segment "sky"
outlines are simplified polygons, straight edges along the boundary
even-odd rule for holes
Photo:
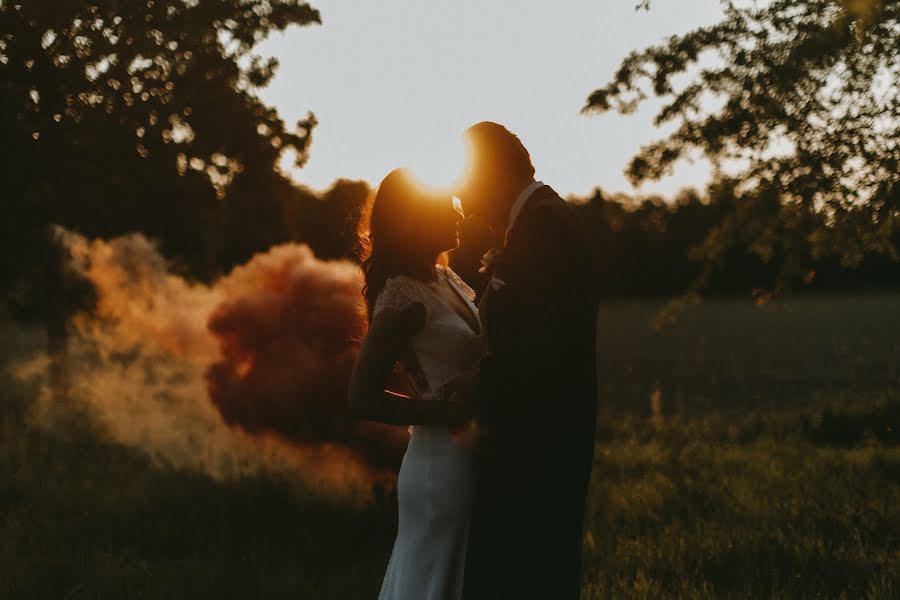
[[[651,11],[635,11],[636,0],[364,0],[310,0],[322,15],[322,25],[293,27],[264,41],[258,48],[261,55],[277,57],[281,65],[269,86],[258,93],[291,125],[312,110],[318,119],[307,165],[291,173],[294,179],[316,189],[326,189],[335,178],[364,179],[375,186],[393,167],[409,166],[424,182],[440,186],[454,181],[463,166],[462,132],[477,121],[490,120],[504,124],[522,139],[537,170],[536,177],[565,195],[586,195],[598,186],[608,191],[672,194],[683,186],[702,186],[710,176],[704,160],[680,163],[671,177],[634,189],[623,174],[623,168],[640,147],[666,133],[652,124],[658,101],[650,100],[632,115],[585,115],[580,112],[590,92],[607,82],[629,51],[663,41],[667,36],[716,22],[721,14],[719,0],[651,0]]]

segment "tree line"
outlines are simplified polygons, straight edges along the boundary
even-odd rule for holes
[[[207,282],[272,245],[290,240],[306,242],[323,258],[355,258],[355,226],[370,190],[365,183],[341,180],[322,193],[298,186],[277,167],[286,151],[300,167],[307,159],[317,122],[313,114],[290,126],[255,94],[274,76],[278,61],[259,57],[253,50],[270,32],[321,23],[321,13],[300,0],[150,0],[133,4],[114,0],[33,0],[0,3],[0,279],[5,305],[17,319],[44,325],[51,340],[64,340],[68,315],[91,305],[91,289],[65,270],[66,259],[50,225],[60,225],[92,237],[111,237],[138,230],[155,239],[177,273]],[[727,1],[724,21],[627,56],[611,81],[588,96],[586,112],[630,111],[651,93],[667,100],[656,120],[679,124],[673,135],[643,149],[626,170],[635,183],[664,175],[676,159],[699,150],[716,165],[738,157],[749,167],[731,178],[721,173],[705,191],[685,191],[670,200],[595,193],[572,201],[590,227],[602,261],[603,287],[608,298],[665,297],[688,291],[711,294],[766,294],[794,283],[806,291],[897,290],[898,209],[897,86],[877,87],[900,76],[897,44],[898,2],[808,0],[741,9]],[[476,268],[480,254],[498,240],[475,221],[467,223],[454,263],[476,288],[481,284]],[[700,70],[696,80],[680,88],[675,84],[711,49],[724,57],[720,68]],[[706,89],[724,99],[720,112],[704,113],[697,99]],[[772,134],[795,148],[789,156],[770,155]]]

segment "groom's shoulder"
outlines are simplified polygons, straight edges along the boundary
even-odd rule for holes
[[[593,270],[592,280],[599,281],[596,270],[599,263],[597,252],[591,240],[587,225],[578,215],[571,205],[547,185],[538,190],[525,206],[516,224],[522,230],[519,239],[523,246],[541,249],[542,254],[548,254],[547,259],[557,261],[579,269]]]
[[[534,195],[525,205],[519,218],[525,224],[542,229],[560,229],[567,230],[574,226],[576,217],[575,213],[566,201],[550,186],[545,185],[537,190]]]
[[[538,206],[557,206],[566,204],[560,195],[549,185],[543,185],[537,189],[529,200],[525,205]]]

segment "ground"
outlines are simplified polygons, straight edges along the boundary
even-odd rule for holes
[[[693,307],[662,333],[652,331],[653,304],[621,303],[600,308],[600,423],[586,523],[583,598],[894,598],[900,596],[900,423],[900,296],[795,299],[781,307],[723,300]],[[27,429],[20,418],[32,391],[3,374],[0,443],[0,598],[375,598],[397,524],[391,497],[365,502],[306,487],[288,478],[257,477],[221,482],[198,473],[155,467],[138,451],[105,442],[83,427],[52,433]]]

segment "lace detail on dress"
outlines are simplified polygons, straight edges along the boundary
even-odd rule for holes
[[[373,318],[385,309],[396,310],[401,310],[415,303],[422,303],[426,308],[426,313],[430,313],[431,292],[423,288],[426,284],[410,277],[402,275],[398,275],[388,279],[384,287],[377,297],[373,313]],[[430,388],[426,377],[418,361],[414,351],[410,348],[400,357],[399,362],[413,387],[418,393],[423,394],[428,392]]]
[[[450,269],[438,267],[441,276],[447,278],[446,282],[426,282],[403,275],[391,277],[377,297],[373,311],[373,318],[386,309],[401,310],[415,303],[423,304],[426,311],[426,321],[423,329],[412,338],[410,346],[398,359],[415,390],[422,395],[453,378],[452,372],[461,372],[470,367],[469,357],[480,352],[480,338],[471,328],[438,294],[436,287],[446,285],[455,286],[460,294],[472,299],[475,293]],[[466,366],[456,366],[464,362]]]
[[[422,283],[410,277],[400,275],[389,278],[377,298],[373,312],[373,317],[386,308],[399,310],[417,302],[424,304],[428,309],[428,304],[422,287]]]
[[[462,292],[469,300],[474,302],[476,295],[475,291],[469,286],[451,268],[438,265],[437,268],[443,272]]]

